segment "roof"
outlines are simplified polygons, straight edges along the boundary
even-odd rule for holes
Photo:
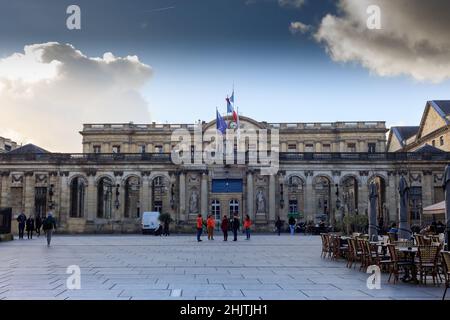
[[[431,101],[434,102],[442,111],[445,115],[450,115],[450,100],[435,100]]]
[[[392,129],[397,135],[397,137],[402,143],[405,139],[406,140],[413,136],[418,132],[420,127],[418,126],[401,126],[397,127],[392,127]]]
[[[420,153],[440,153],[444,152],[444,151],[440,149],[427,144],[417,149],[413,152]]]
[[[35,154],[50,153],[50,152],[33,144],[27,144],[21,147],[20,147],[8,152],[8,154]]]

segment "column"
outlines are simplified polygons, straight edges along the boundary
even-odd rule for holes
[[[60,195],[58,204],[56,204],[56,207],[59,208],[59,221],[57,221],[63,225],[67,224],[67,218],[70,213],[69,214],[70,208],[70,194],[69,189],[68,174],[70,173],[66,172],[68,173],[62,175],[59,181],[60,186],[59,189],[59,193]],[[58,181],[54,183],[55,188],[57,188]],[[53,183],[52,181],[52,177],[50,180],[52,184]]]
[[[331,226],[335,227],[335,222],[337,222],[338,218],[336,203],[337,199],[336,193],[337,191],[336,184],[339,184],[339,176],[335,177],[333,175],[333,180],[331,181],[330,192],[330,201],[329,208],[330,216],[329,214],[330,222]]]
[[[306,174],[306,178],[304,194],[305,204],[304,203],[305,217],[306,221],[313,220],[314,220],[315,212],[314,207],[315,209],[315,200],[313,194],[313,179],[312,175]]]
[[[366,144],[364,140],[361,140],[359,143],[359,151],[357,152],[366,152],[368,151],[368,147],[366,147]]]
[[[125,183],[122,183],[122,175],[120,175],[116,177],[115,181],[115,185],[113,189],[113,211],[114,213],[112,217],[113,220],[118,221],[123,220],[124,216],[125,200]],[[115,203],[117,198],[119,200],[119,206],[117,209]],[[117,197],[116,194],[117,190],[117,186],[118,186],[119,196]]]
[[[254,190],[253,179],[253,175],[252,171],[247,171],[247,212],[253,221],[257,217],[255,216],[254,203]]]
[[[148,174],[144,173],[143,172],[141,179],[141,183],[140,198],[141,212],[146,212],[150,211],[149,196],[149,178]]]
[[[287,221],[288,218],[287,217],[289,210],[289,192],[287,184],[285,182],[285,175],[281,174],[279,177],[279,183],[281,188],[282,185],[283,189],[283,196],[284,206],[282,209],[280,206],[280,218]],[[300,203],[298,203],[298,206],[300,206]]]
[[[186,221],[186,176],[184,172],[180,172],[179,179],[179,206],[180,220],[182,220]]]
[[[357,202],[358,208],[358,214],[362,214],[360,215],[366,214],[366,209],[368,209],[369,194],[368,183],[368,176],[360,176],[360,180],[358,183],[358,204]]]
[[[316,142],[315,145],[315,152],[322,152],[322,146],[320,142]]]
[[[9,195],[10,195],[9,189],[10,173],[5,171],[1,173],[1,184],[0,203],[0,207],[10,207]]]
[[[339,152],[346,152],[345,143],[345,141],[340,141],[339,144]]]
[[[35,191],[34,193],[35,182],[34,173],[32,172],[27,172],[23,175],[25,176],[24,197],[24,213],[27,217],[32,214],[34,215],[34,197]]]
[[[208,175],[205,171],[203,174],[202,172],[201,185],[201,214],[203,215],[207,215],[208,211],[208,190],[207,186],[208,182]]]
[[[88,222],[92,222],[94,221],[96,217],[97,201],[97,191],[95,183],[95,174],[90,173],[92,174],[88,174],[88,179],[87,192],[86,197],[87,195],[87,220]]]
[[[304,142],[299,142],[298,145],[298,152],[303,153],[304,151]]]
[[[276,183],[275,175],[270,175],[269,186],[269,211],[268,222],[270,223],[275,220],[276,206],[276,187],[275,183]]]

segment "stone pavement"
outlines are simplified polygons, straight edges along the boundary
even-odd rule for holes
[[[387,275],[383,275],[381,290],[369,290],[365,284],[369,275],[354,269],[346,269],[344,261],[332,261],[320,258],[321,237],[298,235],[292,237],[288,235],[252,235],[251,241],[245,241],[243,236],[236,242],[223,242],[218,234],[215,241],[208,241],[205,236],[203,243],[197,243],[194,235],[174,235],[166,238],[147,235],[91,235],[69,236],[55,235],[51,248],[46,246],[44,237],[31,240],[18,240],[0,243],[0,299],[191,299],[225,299],[229,300],[248,299],[316,300],[333,299],[369,300],[380,299],[441,299],[444,286],[402,284],[392,285],[387,284]],[[69,265],[78,265],[81,269],[81,290],[68,290],[66,284],[69,275],[65,271]]]

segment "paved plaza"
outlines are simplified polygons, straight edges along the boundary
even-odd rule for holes
[[[443,286],[403,284],[387,285],[387,275],[383,274],[381,290],[369,290],[365,284],[369,275],[356,269],[346,269],[344,261],[332,261],[320,258],[321,241],[319,236],[253,235],[251,241],[245,241],[242,236],[238,242],[223,242],[220,235],[213,241],[196,242],[194,235],[176,235],[168,237],[158,237],[146,235],[121,235],[69,236],[55,235],[52,246],[48,248],[43,237],[30,240],[18,240],[0,243],[0,299],[104,299],[137,300],[148,299],[224,299],[228,300],[247,299],[317,300],[332,299],[370,300],[379,299],[442,299]],[[81,290],[68,290],[66,284],[67,277],[66,270],[69,265],[78,265],[81,269]]]

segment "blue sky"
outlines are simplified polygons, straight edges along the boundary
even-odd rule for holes
[[[276,0],[257,0],[248,4],[246,0],[131,0],[49,1],[0,0],[0,57],[6,57],[15,52],[22,52],[24,45],[54,41],[71,44],[88,56],[102,56],[104,52],[112,52],[115,56],[137,55],[142,62],[153,68],[153,78],[140,90],[148,103],[152,121],[192,123],[198,119],[208,121],[215,117],[215,108],[225,111],[225,98],[234,83],[237,102],[240,112],[261,121],[276,122],[317,122],[367,120],[386,120],[389,125],[414,125],[419,123],[426,101],[433,99],[448,99],[449,80],[436,84],[428,82],[423,83],[406,76],[382,77],[355,63],[333,62],[322,44],[317,43],[311,34],[293,34],[288,30],[291,21],[300,21],[316,28],[326,14],[336,14],[335,1],[309,0],[300,8],[280,6]],[[65,8],[70,4],[78,4],[82,11],[82,31],[70,31],[65,28]],[[143,118],[132,121],[149,122]]]

